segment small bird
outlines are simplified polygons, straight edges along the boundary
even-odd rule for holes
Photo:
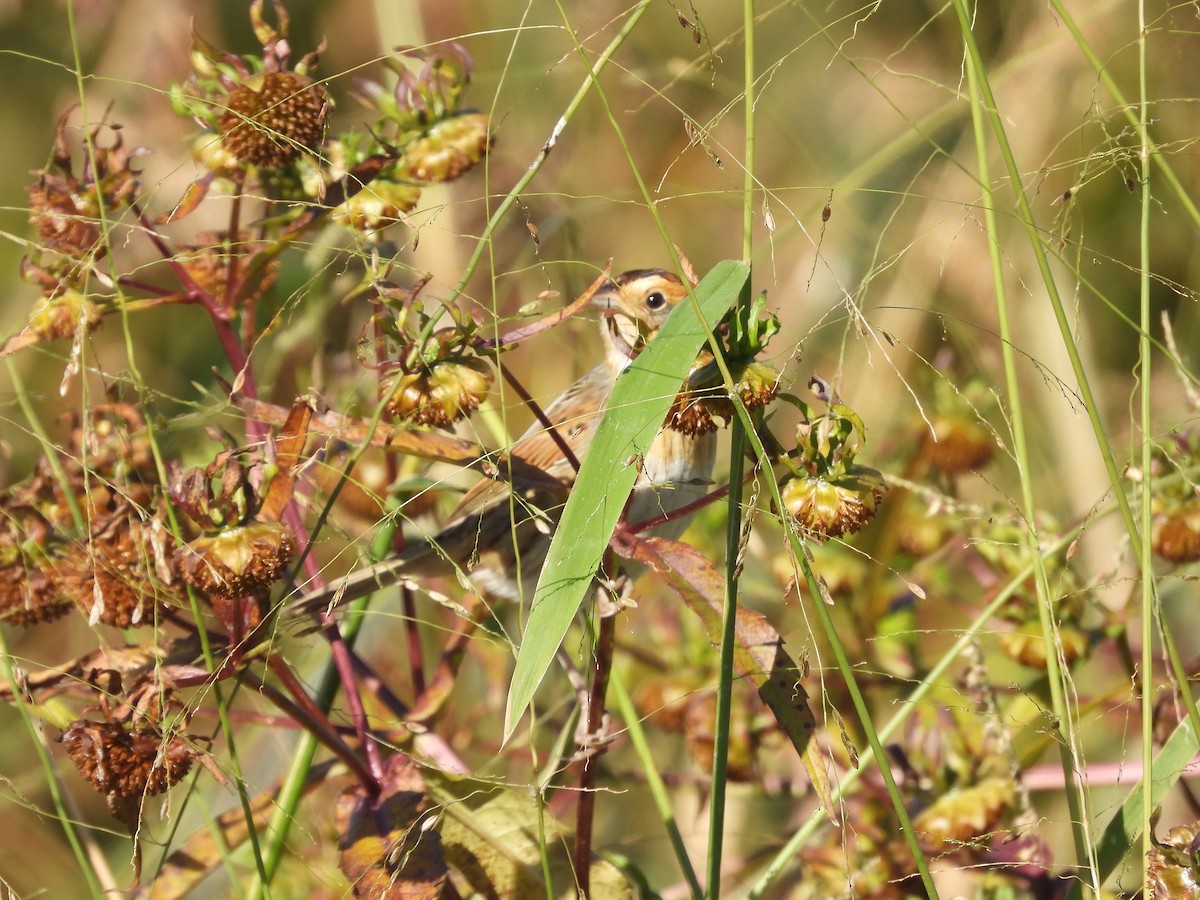
[[[565,500],[601,419],[618,376],[661,327],[673,307],[688,296],[678,276],[660,269],[637,269],[618,274],[596,292],[592,302],[606,309],[600,323],[605,358],[555,399],[543,412],[558,438],[538,421],[515,442],[511,454],[547,476],[513,483],[486,479],[469,489],[436,535],[414,544],[396,556],[298,598],[295,605],[306,611],[320,610],[332,600],[353,600],[403,579],[464,574],[477,591],[501,600],[531,599]],[[704,494],[715,461],[716,443],[713,433],[694,436],[663,428],[645,455],[625,518],[632,523],[649,520],[689,504]],[[657,534],[678,538],[687,522],[674,519],[655,530]]]

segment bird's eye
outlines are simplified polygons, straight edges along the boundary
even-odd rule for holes
[[[645,302],[648,308],[655,311],[666,303],[666,299],[663,293],[657,291],[648,295]]]

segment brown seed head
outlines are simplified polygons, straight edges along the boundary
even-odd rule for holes
[[[239,84],[229,95],[226,109],[219,115],[217,123],[225,148],[243,164],[271,168],[281,167],[319,148],[325,136],[327,105],[324,88],[293,72],[266,72],[256,90],[251,80]]]
[[[1151,539],[1153,552],[1163,559],[1173,563],[1193,562],[1200,559],[1200,501],[1190,501],[1172,509],[1156,513],[1152,521]]]
[[[980,469],[990,461],[997,451],[995,437],[977,420],[956,414],[936,415],[932,421],[933,435],[927,435],[924,447],[925,457],[932,466],[948,474],[958,474]]]
[[[104,794],[114,815],[132,830],[137,827],[142,798],[162,793],[185,777],[197,754],[182,737],[175,735],[165,738],[155,730],[140,732],[128,730],[118,722],[96,722],[81,719],[71,723],[61,738],[74,765],[96,790]]]

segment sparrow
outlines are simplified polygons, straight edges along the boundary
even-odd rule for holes
[[[300,610],[317,611],[331,603],[355,599],[402,580],[463,575],[475,590],[491,598],[514,601],[532,597],[561,511],[605,410],[617,378],[661,327],[672,309],[688,295],[677,275],[661,269],[636,269],[617,275],[596,292],[592,303],[604,308],[599,327],[605,358],[561,394],[543,410],[547,425],[538,420],[514,444],[510,453],[546,477],[509,482],[484,479],[467,491],[437,534],[410,545],[397,556],[340,579],[295,601]],[[646,454],[625,517],[631,524],[655,518],[690,504],[706,492],[716,455],[715,434],[690,435],[664,427]],[[681,517],[658,526],[653,533],[677,539],[687,525]]]

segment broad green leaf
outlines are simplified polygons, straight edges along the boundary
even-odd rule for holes
[[[533,698],[592,582],[637,476],[636,456],[652,443],[705,338],[700,311],[711,329],[731,306],[749,276],[749,265],[728,259],[717,264],[693,291],[698,304],[686,301],[676,307],[660,331],[618,381],[566,505],[543,568],[518,654],[507,705],[504,738],[508,739]]]
[[[1096,848],[1098,870],[1102,880],[1109,878],[1130,850],[1140,848],[1143,807],[1143,785],[1139,782],[1133,786],[1127,799],[1111,820]],[[1197,736],[1189,720],[1185,718],[1177,727],[1154,760],[1151,799],[1155,809],[1161,806],[1168,792],[1172,789],[1188,767],[1200,746]],[[1067,892],[1067,900],[1078,900],[1082,895],[1082,879],[1077,879]]]

